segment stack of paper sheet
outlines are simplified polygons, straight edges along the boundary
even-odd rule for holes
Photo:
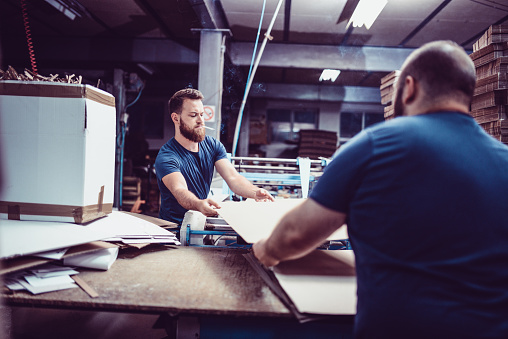
[[[12,290],[26,290],[34,294],[44,293],[53,291],[78,287],[70,276],[80,273],[79,272],[69,267],[65,267],[48,264],[35,269],[12,273],[4,278],[4,282],[7,287]]]
[[[119,249],[117,245],[104,242],[98,240],[104,239],[118,241],[126,243],[159,243],[180,245],[174,234],[149,221],[131,214],[119,212],[114,212],[103,218],[96,220],[86,225],[77,225],[72,223],[8,220],[3,220],[0,224],[0,256],[2,263],[0,274],[9,275],[8,288],[25,289],[33,293],[41,293],[60,289],[77,287],[74,280],[67,275],[48,278],[35,275],[32,270],[27,273],[23,270],[32,269],[48,262],[57,262],[74,267],[108,270],[116,260]]]
[[[99,240],[112,239],[128,242],[130,240],[141,241],[145,243],[165,243],[178,245],[179,243],[173,233],[145,220],[129,214],[114,211],[107,216],[85,225],[79,225],[71,223],[9,220],[3,220],[0,224],[0,258],[10,258],[66,248]]]
[[[180,243],[176,237],[175,234],[158,226],[153,223],[130,214],[118,212],[113,212],[109,217],[96,221],[99,222],[105,221],[111,229],[115,231],[115,235],[102,239],[105,241],[121,242],[125,244],[139,244],[156,243],[176,245],[180,245]],[[104,220],[111,217],[115,219],[112,222]]]

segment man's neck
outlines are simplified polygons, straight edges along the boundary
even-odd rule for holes
[[[469,113],[469,107],[459,103],[451,101],[443,102],[438,104],[430,105],[423,105],[419,107],[416,107],[406,115],[417,115],[437,112],[444,111],[448,111],[459,112],[467,114]]]
[[[188,150],[192,152],[198,152],[199,150],[199,143],[195,142],[192,141],[186,138],[181,134],[180,133],[176,133],[175,138],[176,141],[183,147]]]

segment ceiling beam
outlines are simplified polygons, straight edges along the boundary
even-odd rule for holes
[[[51,46],[51,48],[40,48],[38,52],[38,58],[47,60],[90,61],[114,61],[160,63],[191,64],[199,64],[199,53],[168,39],[161,39],[81,38],[44,37],[39,40],[39,45]],[[278,44],[272,43],[267,45],[259,65],[261,67],[279,67],[286,68],[319,69],[327,68],[356,71],[389,72],[400,68],[405,59],[414,50],[407,48],[392,48],[315,45],[311,47],[307,45],[287,44]],[[229,49],[232,63],[238,66],[250,66],[254,44],[233,42]]]
[[[213,0],[188,0],[194,10],[200,21],[202,28],[209,29],[228,29],[229,26],[225,17],[224,12],[221,5],[219,1]]]
[[[37,56],[39,60],[61,61],[75,61],[94,62],[98,61],[160,63],[189,64],[198,64],[199,58],[199,53],[168,39],[150,39],[94,38],[66,38],[42,37],[38,40],[39,46],[51,46],[51,48],[40,48],[37,52]]]
[[[407,56],[415,49],[407,48],[360,47],[344,46],[316,45],[290,44],[270,43],[266,47],[259,64],[260,67],[276,67],[310,69],[322,69],[327,68],[356,71],[367,71],[390,72],[394,70],[400,69]],[[230,55],[233,63],[240,66],[246,66],[250,65],[254,43],[232,42],[230,48]]]
[[[258,90],[250,90],[249,97],[255,98],[265,98],[291,100],[316,101],[344,102],[359,103],[373,103],[381,105],[381,98],[379,88],[367,87],[343,86],[304,85],[302,84],[284,84],[264,83],[262,84],[253,84],[253,88]]]

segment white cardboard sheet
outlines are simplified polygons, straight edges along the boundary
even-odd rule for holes
[[[326,275],[312,274],[284,274],[275,268],[274,273],[279,283],[296,307],[300,313],[320,314],[329,315],[352,315],[356,314],[356,304],[357,300],[356,291],[356,276],[349,274]],[[336,258],[344,264],[354,266],[354,255],[352,251],[348,250],[337,250],[333,251],[323,251]],[[308,264],[312,265],[312,262],[308,263],[300,261],[302,266]]]
[[[277,199],[273,202],[258,202],[249,199],[249,200],[238,202],[229,201],[221,203],[221,208],[216,210],[221,216],[247,243],[254,243],[269,236],[279,221],[289,211],[304,201],[304,199]],[[339,240],[348,239],[347,229],[346,226],[342,226],[327,239],[330,240]]]
[[[144,220],[122,212],[113,211],[112,213],[103,218],[97,220],[85,225],[78,225],[73,223],[30,221],[6,220],[0,220],[0,258],[8,258],[64,248],[113,237],[125,235],[172,235],[172,233],[156,225]]]

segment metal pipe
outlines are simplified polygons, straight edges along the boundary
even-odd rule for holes
[[[250,90],[251,85],[262,55],[268,39],[273,39],[270,35],[272,29],[281,6],[283,0],[279,0],[275,11],[269,26],[265,34],[265,37],[259,51],[253,67],[252,73],[250,77],[245,91],[236,125],[233,143],[232,155],[235,156],[237,147],[240,130],[243,114],[244,109],[246,104],[247,97]]]
[[[231,159],[233,161],[249,161],[268,162],[272,162],[285,163],[296,164],[298,161],[298,159],[275,158],[271,158],[253,157],[238,157],[232,156]],[[311,163],[316,164],[321,164],[321,160],[311,160]]]
[[[245,170],[270,170],[275,172],[276,171],[299,171],[298,167],[278,166],[270,166],[254,165],[234,164],[235,168]]]

